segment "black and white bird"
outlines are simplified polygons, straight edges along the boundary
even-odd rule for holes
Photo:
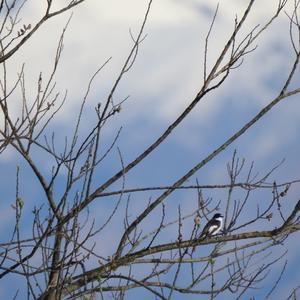
[[[211,220],[208,221],[206,225],[205,225],[199,238],[204,238],[218,234],[221,230],[223,226],[223,217],[220,213],[216,213]]]

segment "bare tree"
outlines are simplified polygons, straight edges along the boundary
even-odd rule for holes
[[[260,287],[277,264],[281,266],[277,279],[267,291],[266,298],[272,298],[274,291],[278,289],[288,263],[287,251],[277,250],[300,229],[299,217],[300,199],[288,199],[290,188],[300,183],[298,179],[277,182],[270,179],[281,163],[257,176],[253,162],[249,164],[234,151],[232,158],[227,167],[228,178],[225,182],[212,184],[200,183],[196,176],[198,171],[219,155],[271,110],[275,106],[300,92],[300,87],[291,84],[298,69],[300,54],[300,24],[298,18],[299,1],[295,1],[292,14],[286,13],[289,25],[287,29],[294,55],[287,60],[290,70],[276,95],[254,116],[206,157],[197,162],[170,185],[126,187],[127,174],[141,164],[149,154],[156,150],[207,96],[216,89],[220,89],[233,72],[238,72],[243,60],[256,49],[256,43],[284,11],[289,0],[279,0],[277,9],[269,20],[245,33],[243,27],[256,1],[250,0],[241,18],[234,19],[234,27],[220,54],[212,65],[208,68],[209,42],[219,12],[217,6],[206,36],[203,55],[203,81],[195,96],[179,115],[150,145],[129,163],[125,163],[122,150],[116,146],[122,130],[117,131],[111,143],[104,143],[104,131],[121,111],[128,97],[114,101],[116,91],[122,80],[134,64],[145,36],[145,27],[154,0],[149,1],[137,36],[131,33],[132,47],[106,99],[100,101],[96,107],[91,129],[83,131],[86,116],[84,112],[93,81],[109,62],[110,57],[95,72],[88,85],[71,134],[66,130],[65,142],[62,146],[51,126],[67,98],[67,93],[56,92],[55,75],[60,61],[69,20],[62,32],[54,59],[52,72],[47,77],[41,73],[37,80],[35,98],[31,99],[27,93],[24,67],[17,73],[15,82],[9,82],[7,75],[7,64],[40,27],[51,18],[69,12],[84,0],[66,1],[65,6],[55,9],[52,0],[45,1],[45,14],[34,24],[22,24],[19,15],[27,1],[1,1],[1,92],[0,105],[1,109],[0,152],[13,151],[30,168],[38,182],[41,195],[32,208],[31,231],[23,230],[24,204],[29,205],[22,195],[22,169],[17,164],[15,178],[15,203],[7,203],[16,213],[10,240],[1,241],[0,278],[22,278],[27,290],[17,289],[14,298],[43,299],[105,299],[109,297],[123,300],[128,292],[143,289],[151,294],[153,298],[170,299],[177,293],[199,295],[208,298],[228,298],[243,299],[244,295],[251,296],[252,289]],[[186,193],[193,190],[195,209],[189,214],[184,214],[181,205],[172,210],[166,208],[166,200],[180,191]],[[221,210],[224,215],[224,226],[222,232],[215,236],[200,236],[203,226],[215,212]],[[102,162],[109,156],[114,157],[117,152],[120,170],[106,180],[101,180]],[[91,218],[94,203],[109,201],[109,208],[101,212],[98,220]],[[101,243],[110,243],[117,246],[108,257],[102,249]],[[123,229],[119,236],[106,235],[116,224]],[[221,203],[209,194],[219,190],[226,199]],[[297,299],[298,286],[294,288],[288,299]],[[272,224],[271,230],[252,230],[263,226]],[[167,231],[176,228],[176,236],[170,236]],[[45,168],[41,161],[48,161],[52,167]],[[259,199],[253,212],[253,198]],[[13,108],[18,105],[18,114],[13,113]],[[193,180],[196,184],[187,184],[188,179]],[[138,204],[133,203],[133,198],[139,198]],[[138,210],[132,210],[133,205],[138,206]]]

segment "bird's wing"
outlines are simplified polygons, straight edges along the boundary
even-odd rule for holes
[[[201,237],[199,238],[206,236],[209,232],[210,222],[211,221],[207,222],[202,231],[199,237]]]
[[[205,236],[214,234],[216,230],[220,227],[220,222],[219,220],[215,220],[213,219],[209,221],[204,227],[200,236],[200,237],[204,237]]]

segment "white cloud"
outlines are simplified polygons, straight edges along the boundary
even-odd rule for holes
[[[142,45],[136,66],[133,70],[124,80],[131,85],[123,87],[123,93],[134,95],[140,95],[138,102],[150,101],[149,105],[157,108],[157,118],[171,120],[196,93],[200,86],[202,75],[203,43],[208,27],[208,19],[206,15],[194,9],[196,1],[189,1],[186,5],[179,1],[154,1],[146,31],[148,37]],[[94,90],[95,95],[100,94],[102,100],[109,88],[116,77],[132,43],[128,31],[130,27],[135,34],[141,22],[148,1],[111,1],[107,2],[91,0],[74,9],[74,15],[66,36],[62,61],[57,75],[58,89],[63,90],[67,88],[69,92],[66,114],[67,118],[74,106],[74,101],[80,101],[90,76],[109,56],[113,57],[112,61],[101,74]],[[38,33],[19,52],[16,60],[12,62],[14,71],[23,61],[27,62],[26,71],[28,90],[36,90],[36,82],[40,71],[49,72],[53,64],[53,59],[58,39],[69,14],[64,14],[44,25]],[[209,61],[213,61],[221,51],[224,42],[231,33],[233,28],[233,19],[236,13],[240,18],[245,7],[245,3],[231,0],[228,4],[220,3],[219,13],[209,45]],[[266,22],[266,14],[270,16],[276,7],[276,3],[269,1],[265,4],[260,3],[256,5],[246,24],[250,29],[256,24]],[[245,79],[251,78],[252,85],[250,89],[255,92],[254,86],[261,81],[262,76],[274,66],[274,61],[280,64],[282,57],[275,56],[274,60],[265,60],[264,68],[252,69]],[[41,13],[34,4],[23,18],[26,20]],[[210,2],[205,4],[212,12],[215,7],[216,3]],[[260,65],[259,58],[252,60],[254,66]],[[167,96],[162,99],[159,94],[167,90]],[[268,36],[273,37],[279,33],[275,32],[268,32]],[[138,104],[136,109],[142,109]],[[58,1],[59,5],[65,1]],[[260,9],[263,4],[265,9]]]
[[[133,132],[124,143],[130,144],[132,140],[138,143],[148,143],[152,139],[154,130],[172,121],[193,98],[201,86],[203,69],[203,52],[205,36],[209,27],[208,23],[216,5],[217,1],[176,1],[172,0],[164,1],[154,0],[153,7],[146,30],[148,36],[141,46],[139,56],[131,72],[125,76],[124,80],[115,98],[120,99],[130,94],[131,99],[122,111],[120,121],[116,121],[116,126],[123,122],[131,125],[149,122],[143,127],[148,131],[140,135],[140,127]],[[147,1],[135,0],[119,1],[115,0],[109,1],[89,0],[74,10],[74,15],[66,35],[64,52],[57,76],[58,90],[69,89],[68,102],[56,121],[67,127],[74,121],[74,112],[83,96],[90,76],[108,57],[113,56],[112,60],[95,80],[86,110],[92,111],[96,102],[104,100],[132,44],[129,33],[129,27],[136,35],[147,5]],[[287,73],[287,67],[293,57],[287,57],[288,27],[288,18],[283,16],[279,18],[274,30],[265,31],[263,39],[258,40],[259,46],[256,52],[250,54],[239,70],[233,70],[231,76],[222,88],[203,100],[187,122],[177,131],[176,142],[191,152],[207,151],[212,148],[211,135],[216,135],[207,124],[218,124],[220,114],[230,101],[235,102],[241,113],[249,108],[255,112],[274,96],[274,87],[278,88],[281,76]],[[53,64],[53,59],[60,34],[69,14],[65,14],[45,24],[8,64],[11,69],[9,76],[14,78],[23,61],[26,61],[26,73],[27,91],[33,98],[36,89],[39,72],[49,73]],[[237,0],[233,0],[220,3],[219,14],[209,42],[209,60],[211,64],[221,51],[225,41],[233,30],[234,18],[236,14],[240,18],[247,3]],[[274,128],[271,120],[269,125],[255,135],[255,146],[249,149],[250,159],[265,160],[285,143],[292,143],[292,139],[297,135],[297,125],[290,130],[286,130],[283,124],[278,124]],[[254,9],[245,25],[248,30],[259,23],[264,24],[274,11],[278,1],[256,1]],[[223,182],[227,180],[225,165],[222,161],[213,170],[209,169],[202,179],[209,181]],[[24,21],[35,17],[41,13],[36,4],[28,8]],[[282,119],[297,118],[298,110],[292,108]],[[182,197],[186,210],[197,202],[193,199]],[[104,253],[110,253],[114,249],[112,245],[104,243]],[[19,97],[15,97],[12,107],[17,115],[16,103]],[[244,36],[248,31],[244,29],[240,38]],[[178,169],[184,165],[176,161]],[[105,233],[102,240],[110,240]],[[189,160],[183,167],[193,163]],[[282,45],[282,50],[273,46]],[[161,160],[161,169],[166,161]],[[115,128],[108,128],[110,134]],[[7,152],[8,159],[13,159]],[[134,152],[138,146],[133,146]],[[225,139],[220,137],[221,143]],[[136,209],[142,208],[137,205]]]

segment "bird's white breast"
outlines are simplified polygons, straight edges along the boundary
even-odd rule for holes
[[[221,217],[215,219],[220,222],[220,224],[219,228],[215,231],[214,230],[213,235],[215,235],[222,229],[223,225],[223,218]]]

